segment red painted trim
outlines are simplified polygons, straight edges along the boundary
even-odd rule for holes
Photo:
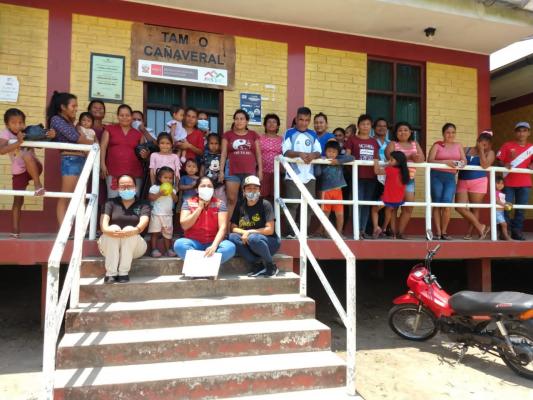
[[[490,83],[489,56],[485,56],[484,65],[482,65],[477,69],[478,105],[478,126],[477,133],[481,132],[482,130],[491,128],[491,120],[490,97]]]
[[[297,108],[303,106],[305,102],[305,46],[302,42],[288,42],[288,66],[287,85],[288,89],[287,100],[287,119],[286,124],[288,128],[290,127],[293,119],[296,115]]]
[[[533,92],[528,94],[524,95],[494,105],[491,109],[492,114],[497,114],[513,110],[517,108],[533,105]]]

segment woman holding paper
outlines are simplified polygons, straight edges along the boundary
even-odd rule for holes
[[[244,179],[243,188],[244,200],[236,207],[231,220],[231,233],[228,239],[235,244],[238,254],[254,267],[249,276],[253,277],[264,276],[275,276],[278,272],[278,267],[274,264],[272,256],[276,253],[280,246],[280,240],[274,230],[274,211],[271,203],[260,197],[261,182],[257,176],[250,175]]]
[[[224,263],[233,257],[235,253],[235,245],[228,240],[224,240],[227,230],[228,218],[228,214],[226,206],[222,200],[213,197],[214,189],[213,182],[207,177],[203,177],[197,180],[197,189],[198,195],[188,199],[184,200],[181,210],[180,217],[180,223],[184,231],[184,237],[177,240],[174,245],[174,250],[180,258],[184,259],[186,254],[187,250],[198,250],[205,251],[205,257],[211,256],[216,252],[222,254],[221,263]]]

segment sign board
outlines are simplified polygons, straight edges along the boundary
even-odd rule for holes
[[[230,36],[187,30],[135,23],[132,28],[131,45],[132,52],[131,73],[133,79],[167,83],[176,83],[193,86],[201,86],[222,89],[233,89],[235,74],[235,44],[234,37]]]
[[[7,102],[17,102],[18,98],[19,90],[19,82],[16,76],[0,75],[0,101]]]
[[[247,112],[250,118],[248,123],[251,125],[262,125],[261,100],[261,94],[241,93],[240,96],[240,108]]]
[[[188,277],[217,277],[221,263],[221,253],[215,253],[209,257],[205,257],[205,251],[193,250],[188,250],[186,251],[182,274]]]
[[[125,57],[121,56],[93,53],[91,53],[90,67],[89,100],[100,100],[108,102],[122,103],[124,98],[124,83],[125,61]]]

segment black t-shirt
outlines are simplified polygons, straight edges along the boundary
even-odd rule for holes
[[[148,202],[141,200],[136,200],[128,209],[124,206],[120,197],[117,197],[109,200],[105,203],[104,214],[110,217],[109,225],[117,225],[121,228],[128,226],[134,227],[138,225],[141,216],[146,216],[150,217],[151,208]]]
[[[246,200],[241,201],[236,207],[232,217],[231,222],[236,225],[241,229],[245,230],[258,229],[264,228],[266,226],[266,222],[273,221],[275,217],[273,208],[270,202],[264,199],[260,199],[254,206],[248,206]],[[271,236],[275,236],[275,232],[274,234]]]

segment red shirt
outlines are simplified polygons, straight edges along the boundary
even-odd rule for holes
[[[510,141],[503,144],[498,152],[496,158],[506,164],[510,163],[533,145],[529,143],[521,145],[514,141]],[[531,179],[529,174],[509,173],[504,178],[505,186],[512,187],[531,187]],[[533,156],[529,156],[522,162],[515,168],[528,168],[533,159]]]
[[[406,185],[401,181],[401,172],[400,168],[392,166],[386,166],[385,169],[385,174],[386,178],[384,187],[384,191],[382,197],[382,201],[386,203],[401,203],[404,199]]]
[[[144,176],[143,168],[141,163],[135,153],[135,147],[140,143],[143,136],[141,132],[131,127],[127,134],[124,134],[121,126],[116,124],[106,126],[106,128],[109,133],[109,140],[106,157],[106,164],[110,176],[117,177],[127,174],[137,178]]]
[[[196,129],[187,134],[186,140],[191,144],[197,148],[203,151],[204,147],[204,139],[203,134],[200,130]],[[186,158],[189,159],[195,159],[200,156],[198,155],[188,148],[186,151]]]
[[[198,241],[202,244],[209,244],[213,242],[219,229],[218,216],[218,212],[228,212],[224,202],[214,197],[213,196],[207,208],[203,210],[193,226],[187,230],[184,231],[184,237]],[[198,207],[199,198],[196,196],[185,200],[182,206],[182,210],[189,210],[192,214]]]
[[[245,135],[239,135],[232,131],[225,132],[223,138],[227,140],[227,155],[229,162],[229,171],[230,175],[239,174],[256,174],[257,163],[256,156],[256,140],[260,140],[258,134],[254,131],[249,130]]]
[[[351,151],[351,155],[357,160],[364,160],[371,161],[375,159],[379,159],[379,143],[373,138],[363,139],[357,136],[353,136],[345,143],[345,148]],[[373,166],[364,166],[359,168],[358,173],[358,177],[364,179],[375,179],[376,177]]]

